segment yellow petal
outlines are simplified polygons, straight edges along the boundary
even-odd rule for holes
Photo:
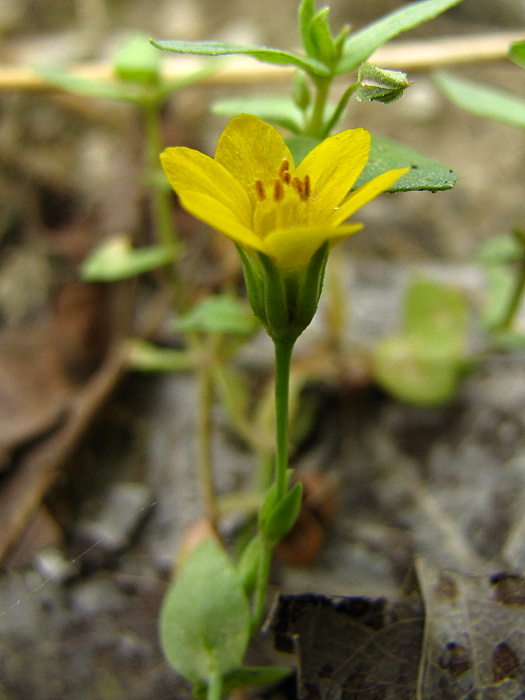
[[[277,230],[267,235],[264,242],[269,254],[275,261],[277,266],[283,271],[288,272],[307,265],[314,254],[325,241],[329,241],[330,248],[341,242],[362,228],[364,224],[356,223],[335,228],[324,225],[309,228],[300,227]]]
[[[354,192],[350,193],[344,201],[329,217],[330,225],[337,226],[351,216],[356,211],[383,192],[387,190],[403,175],[410,171],[410,168],[402,168],[385,172],[362,185]]]
[[[283,160],[288,160],[291,174],[293,174],[293,158],[288,148],[280,135],[273,126],[250,114],[241,114],[230,121],[223,132],[218,142],[215,156],[215,160],[228,170],[241,185],[249,196],[254,206],[256,200],[255,181],[259,180],[266,186],[272,186]]]
[[[215,198],[203,193],[185,190],[179,195],[182,206],[197,218],[227,236],[242,247],[260,251],[267,252],[263,241],[249,228],[243,225],[229,208]]]
[[[315,221],[322,220],[333,212],[334,207],[338,206],[349,192],[365,166],[368,159],[371,138],[368,131],[359,128],[345,131],[334,135],[326,139],[308,154],[298,167],[296,173],[299,178],[304,178],[307,174],[310,178],[312,215]]]
[[[201,194],[215,200],[231,212],[233,216],[242,224],[247,227],[251,227],[252,213],[252,207],[249,199],[241,186],[230,173],[208,156],[192,149],[182,147],[166,148],[160,157],[163,168],[171,185],[182,201],[185,193]],[[191,212],[198,218],[202,218],[202,212]]]

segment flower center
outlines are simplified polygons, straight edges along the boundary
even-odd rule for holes
[[[273,183],[273,189],[272,193],[274,202],[279,202],[285,199],[286,192],[285,185],[298,195],[300,200],[304,202],[309,199],[311,191],[310,177],[307,173],[302,180],[296,176],[292,177],[289,170],[290,166],[288,159],[283,159]],[[267,198],[266,188],[262,180],[257,179],[254,184],[255,189],[258,200],[262,202]]]

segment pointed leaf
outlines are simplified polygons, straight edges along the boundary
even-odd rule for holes
[[[371,56],[373,52],[385,43],[397,35],[433,18],[462,1],[463,0],[424,0],[420,2],[413,2],[389,14],[349,37],[345,43],[343,55],[337,66],[336,72],[340,74],[356,69]]]
[[[112,99],[135,102],[139,99],[142,93],[141,86],[137,86],[132,83],[127,84],[116,80],[112,82],[99,80],[94,80],[73,75],[69,73],[65,69],[46,67],[32,67],[36,74],[48,83],[64,91],[89,97],[94,97],[104,99]]]
[[[245,335],[253,332],[257,325],[253,314],[249,308],[238,300],[227,296],[215,296],[204,300],[186,315],[175,320],[171,325],[172,329],[176,331],[192,331],[226,333]]]
[[[174,582],[169,588],[161,609],[160,618],[160,635],[162,648],[169,663],[181,674],[194,683],[205,681],[214,674],[223,675],[240,667],[250,635],[250,614],[248,602],[236,570],[221,547],[211,540],[205,540],[190,554]]]
[[[298,10],[299,28],[304,48],[309,56],[315,56],[315,47],[312,41],[309,30],[311,21],[313,20],[316,10],[316,0],[302,0]]]
[[[442,91],[455,105],[475,114],[520,127],[525,129],[525,99],[504,90],[459,78],[445,72],[440,72],[435,75],[435,81]]]
[[[136,249],[132,248],[130,239],[126,236],[117,236],[98,247],[88,256],[81,266],[81,272],[83,279],[90,281],[116,281],[130,278],[158,268],[171,262],[175,256],[175,252],[160,245],[154,245]]]
[[[522,67],[525,67],[525,41],[520,41],[512,44],[509,50],[508,54],[510,59]]]
[[[293,65],[302,69],[311,74],[321,77],[330,77],[330,70],[321,62],[313,58],[277,49],[262,47],[252,47],[213,41],[204,41],[196,42],[181,40],[154,40],[153,45],[163,50],[184,54],[211,56],[238,55],[246,55],[267,63],[279,65]]]
[[[378,175],[392,169],[407,167],[411,168],[410,172],[400,178],[389,191],[392,192],[420,190],[427,190],[434,191],[451,189],[457,182],[458,176],[444,164],[422,155],[403,144],[380,137],[373,136],[369,159],[365,168],[355,185],[356,188]]]
[[[448,356],[435,353],[430,344],[424,342],[418,337],[407,335],[400,335],[386,338],[376,347],[373,357],[373,372],[377,381],[384,389],[403,401],[417,405],[434,405],[442,403],[452,398],[456,390],[458,372],[456,363]]]

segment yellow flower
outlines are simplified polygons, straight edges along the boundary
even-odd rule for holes
[[[388,171],[349,193],[369,159],[370,133],[361,128],[351,129],[329,137],[310,152],[296,168],[289,150],[279,133],[270,125],[253,115],[242,114],[229,122],[219,140],[214,159],[192,149],[180,147],[166,149],[161,156],[163,168],[183,207],[193,215],[229,237],[241,248],[252,254],[259,251],[269,257],[283,274],[288,275],[307,265],[315,253],[326,243],[331,248],[362,228],[360,223],[343,224],[347,219],[365,204],[392,186],[409,168]]]

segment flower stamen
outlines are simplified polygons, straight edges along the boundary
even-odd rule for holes
[[[274,184],[273,197],[275,202],[279,202],[283,200],[285,195],[283,183],[281,179],[275,179]]]
[[[285,172],[289,171],[290,165],[289,160],[285,158],[284,158],[281,164],[278,172],[278,176],[282,178],[284,178]]]
[[[259,201],[263,201],[266,199],[266,195],[265,191],[264,186],[261,180],[257,179],[254,184],[256,192],[257,197]]]

